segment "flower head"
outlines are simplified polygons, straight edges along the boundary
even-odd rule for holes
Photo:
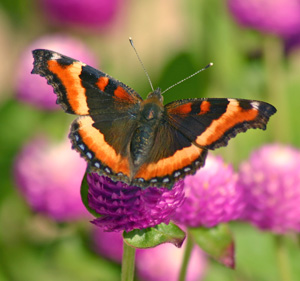
[[[33,63],[32,50],[40,48],[48,49],[59,52],[63,54],[84,62],[90,65],[95,65],[96,60],[95,57],[81,41],[67,35],[59,34],[54,35],[50,35],[42,37],[37,40],[25,49],[20,59],[19,66],[17,66],[18,71],[16,81],[16,90],[17,94],[16,97],[21,101],[42,109],[51,110],[59,109],[59,107],[56,103],[56,95],[54,94],[52,86],[48,85],[46,79],[38,75],[32,75],[31,71],[33,67]]]
[[[182,181],[176,183],[172,189],[150,187],[145,189],[128,185],[122,182],[114,182],[108,178],[94,173],[90,173],[87,178],[89,186],[89,192],[88,199],[90,207],[102,216],[92,221],[96,225],[103,228],[106,231],[122,231],[124,230],[128,232],[134,229],[141,229],[149,227],[153,227],[163,222],[168,224],[171,216],[177,207],[182,204],[184,196]]]
[[[235,174],[231,165],[225,164],[221,158],[208,155],[205,166],[194,175],[192,176],[187,176],[184,181],[186,196],[186,198],[183,205],[177,209],[173,219],[187,226],[194,227],[202,226],[207,227],[212,227],[220,223],[225,222],[239,218],[244,208],[242,189],[237,185],[237,174]]]
[[[289,231],[300,231],[300,151],[292,147],[276,144],[264,146],[253,152],[249,160],[241,164],[239,175],[239,185],[245,189],[245,194],[246,206],[243,218],[251,222],[262,230],[269,230],[278,233],[283,233]]]
[[[95,29],[104,28],[111,24],[116,17],[118,11],[119,11],[122,1],[120,0],[84,0],[86,1],[78,0],[41,0],[43,10],[46,16],[51,21],[57,24],[65,25],[69,26]]]
[[[14,168],[15,180],[19,189],[33,210],[47,215],[52,218],[58,221],[67,221],[89,216],[81,200],[80,191],[81,182],[86,169],[86,165],[84,160],[80,158],[76,152],[72,150],[69,141],[67,140],[59,144],[52,143],[44,137],[37,137],[23,147],[16,159]]]
[[[285,38],[286,37],[296,33],[300,30],[300,1],[298,0],[228,0],[229,9],[237,21],[242,25],[246,27],[253,28],[265,33],[270,33],[278,35]]]

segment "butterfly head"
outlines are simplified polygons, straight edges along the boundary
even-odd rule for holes
[[[161,90],[162,89],[158,88],[152,92],[149,93],[147,97],[147,100],[152,100],[157,102],[161,104],[163,104],[163,97],[161,93]]]

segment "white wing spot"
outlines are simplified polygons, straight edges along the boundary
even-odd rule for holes
[[[83,152],[85,149],[85,145],[83,144],[79,144],[78,146]]]
[[[107,166],[104,170],[105,170],[105,173],[106,171],[109,175],[111,172],[111,171]]]
[[[256,101],[252,102],[251,101],[251,106],[256,109],[259,110],[260,103]]]
[[[62,58],[61,55],[60,55],[57,53],[53,53],[51,59],[52,60],[57,60]]]
[[[190,167],[186,167],[185,169],[184,167],[184,172],[188,172],[192,170],[191,169]]]
[[[164,183],[168,183],[170,181],[169,178],[165,177],[162,181]]]
[[[86,154],[89,159],[92,159],[93,157],[92,153],[91,152],[87,152]]]

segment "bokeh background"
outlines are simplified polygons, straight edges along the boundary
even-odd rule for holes
[[[127,39],[131,36],[155,87],[165,89],[211,62],[214,66],[168,91],[164,94],[165,103],[178,99],[197,97],[231,97],[263,100],[273,104],[279,111],[270,120],[267,131],[251,130],[232,139],[227,147],[218,150],[213,154],[220,155],[238,171],[241,163],[249,158],[252,151],[268,143],[278,143],[299,149],[300,143],[300,78],[300,0],[250,0],[246,1],[204,0],[155,0],[149,1],[127,0],[0,0],[0,231],[0,281],[47,280],[65,281],[120,280],[120,237],[116,234],[103,234],[89,223],[91,217],[81,204],[79,190],[86,163],[71,149],[67,136],[70,123],[74,118],[65,114],[55,103],[55,94],[43,79],[30,73],[32,66],[31,50],[38,48],[48,48],[83,61],[109,74],[135,89],[144,98],[152,89]],[[295,232],[282,235],[260,230],[248,223],[242,222],[230,222],[236,243],[236,269],[232,270],[225,267],[199,253],[193,266],[198,269],[187,280],[240,280],[251,281],[284,280],[300,280],[300,266],[299,237]],[[178,270],[183,249],[175,253],[160,246],[160,250],[137,255],[138,271],[136,280],[161,280],[144,271],[143,266],[158,272],[159,265],[171,272]],[[152,264],[158,257],[162,258],[159,264]],[[297,196],[300,205],[299,190],[291,196]]]

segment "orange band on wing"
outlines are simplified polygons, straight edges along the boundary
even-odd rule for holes
[[[109,78],[104,76],[100,77],[96,83],[96,84],[102,92],[103,91],[104,91],[106,86],[107,86],[109,82]]]
[[[86,116],[78,119],[79,128],[78,131],[84,143],[88,148],[91,151],[95,153],[95,157],[100,160],[104,164],[110,168],[115,173],[121,172],[129,177],[130,176],[130,172],[128,160],[119,154],[117,154],[113,147],[112,147],[105,141],[104,136],[100,131],[92,126],[94,122],[90,116]]]
[[[114,96],[118,98],[122,101],[134,103],[135,102],[133,98],[123,87],[119,86],[118,86],[114,92]]]
[[[228,130],[232,128],[236,125],[243,122],[247,121],[251,121],[255,119],[258,114],[258,110],[254,108],[247,110],[244,109],[239,106],[239,102],[235,100],[230,100],[230,103],[228,104],[226,112],[218,119],[213,121],[207,129],[199,136],[197,138],[195,142],[201,146],[206,146],[211,144],[220,139]]]
[[[207,113],[210,109],[211,103],[207,101],[202,101],[200,108],[200,111],[198,115],[201,115]]]
[[[192,103],[188,102],[190,103],[187,103],[177,106],[174,108],[170,108],[169,111],[170,114],[187,114],[191,112],[192,110],[191,105],[192,107]]]
[[[78,62],[73,62],[71,65],[65,66],[60,65],[57,61],[51,59],[48,63],[48,69],[52,72],[58,77],[65,88],[66,92],[67,99],[71,107],[75,114],[83,115],[89,113],[89,109],[87,103],[85,92],[85,88],[81,84],[81,80],[79,76],[82,70],[82,63]]]
[[[199,158],[203,150],[192,144],[191,145],[175,152],[175,154],[169,157],[160,160],[156,163],[146,164],[143,165],[138,172],[134,177],[137,178],[142,178],[146,180],[150,180],[151,178],[158,177],[162,177],[166,176],[171,175],[174,171],[182,169],[187,166],[191,164]]]

